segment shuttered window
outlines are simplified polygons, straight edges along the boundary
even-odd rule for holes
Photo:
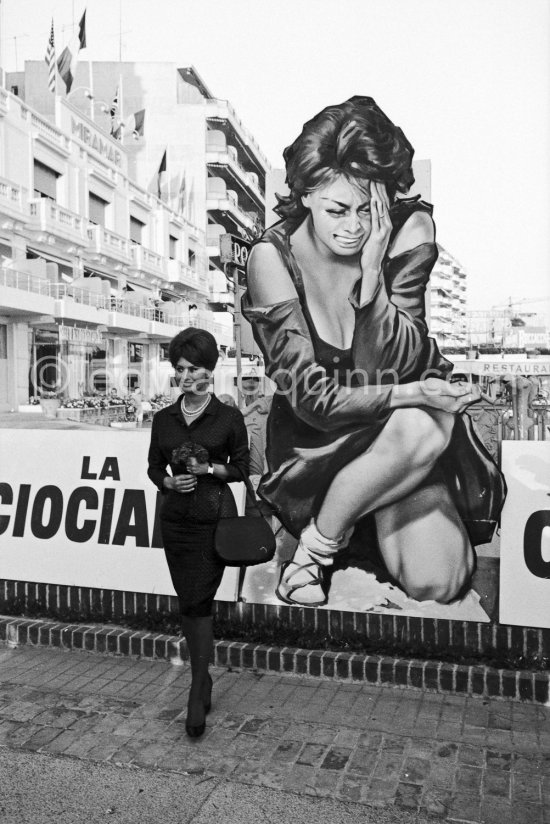
[[[178,240],[175,236],[169,235],[169,259],[173,260],[177,258]]]
[[[132,243],[140,245],[142,244],[142,239],[143,231],[145,224],[136,218],[130,215],[130,239]]]
[[[57,179],[59,175],[57,172],[35,159],[34,164],[34,192],[36,196],[56,200],[57,192]]]
[[[108,202],[91,192],[89,194],[89,221],[100,226],[105,226],[105,212]]]
[[[3,360],[7,359],[7,325],[3,324],[0,324],[0,360]]]

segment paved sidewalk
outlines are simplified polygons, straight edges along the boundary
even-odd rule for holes
[[[214,668],[213,707],[203,739],[188,740],[184,729],[186,692],[190,676],[188,665],[46,648],[0,646],[0,751],[37,752],[102,764],[126,766],[183,775],[195,782],[236,783],[246,788],[338,801],[364,812],[356,821],[377,821],[375,811],[402,810],[405,822],[434,820],[494,824],[550,824],[550,709],[539,705],[440,694],[286,675],[274,675]]]

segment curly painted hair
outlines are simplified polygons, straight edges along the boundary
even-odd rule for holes
[[[277,195],[278,205],[275,209],[278,216],[296,218],[304,216],[307,210],[301,201],[301,197],[330,182],[338,175],[343,175],[349,180],[364,186],[367,180],[375,180],[385,183],[389,198],[393,201],[397,192],[406,194],[414,182],[412,168],[413,148],[399,127],[395,126],[370,97],[355,96],[340,104],[327,107],[305,124],[300,135],[283,153],[286,166],[286,181],[291,193],[287,196]]]

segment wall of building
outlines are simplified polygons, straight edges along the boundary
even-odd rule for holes
[[[0,90],[0,246],[2,253],[0,275],[0,324],[5,341],[5,363],[0,371],[0,408],[14,408],[27,402],[29,394],[45,388],[53,374],[67,397],[114,387],[124,393],[139,379],[146,397],[168,387],[169,366],[161,346],[183,327],[194,324],[213,332],[219,343],[229,349],[233,339],[230,315],[219,319],[208,307],[209,287],[206,262],[205,233],[133,180],[126,145],[114,140],[81,110],[41,88],[42,109],[49,110],[47,94],[56,104],[50,119],[39,113],[20,98]],[[48,198],[35,196],[35,161],[42,162],[55,182]],[[100,223],[90,223],[90,192],[105,202]],[[143,223],[141,241],[130,242],[130,216]],[[48,377],[42,380],[35,369],[42,364]],[[25,87],[32,92],[33,76],[27,77]]]

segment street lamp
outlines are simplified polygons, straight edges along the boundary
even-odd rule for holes
[[[67,100],[77,92],[82,91],[84,92],[84,96],[90,101],[90,117],[93,122],[94,120],[94,105],[100,105],[101,111],[108,115],[110,110],[109,106],[104,101],[96,100],[90,88],[85,86],[78,86],[70,91],[67,96]]]

